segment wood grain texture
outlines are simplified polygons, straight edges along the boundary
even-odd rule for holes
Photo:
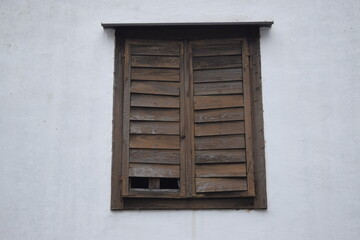
[[[146,81],[134,81],[134,79],[131,83],[131,87],[130,89],[132,93],[142,93],[149,94],[166,95],[170,95],[179,96],[179,84],[177,83],[162,82]]]
[[[130,116],[130,120],[135,120],[154,121],[179,121],[179,109],[167,109],[147,108],[140,108],[132,107],[131,109]]]
[[[177,122],[162,122],[142,121],[131,121],[130,126],[130,133],[133,134],[155,134],[174,135],[179,135],[179,123]]]
[[[194,106],[195,110],[208,109],[224,108],[233,107],[242,107],[244,104],[243,96],[241,95],[218,95],[216,96],[194,96]]]
[[[242,62],[241,55],[237,55],[239,56],[220,56],[200,57],[194,57],[193,64],[193,68],[194,70],[207,69],[214,69],[231,68],[235,68],[242,67]]]
[[[162,178],[178,178],[180,170],[179,169],[179,165],[173,165],[153,164],[146,164],[130,163],[129,166],[129,176],[132,177],[141,177]]]
[[[200,70],[194,71],[194,81],[195,83],[206,82],[214,82],[233,81],[237,81],[242,80],[242,69],[240,68],[235,68],[231,69],[225,69],[205,70]]]
[[[241,55],[242,52],[241,45],[205,45],[203,46],[195,46],[193,49],[193,56],[197,57],[202,56],[208,56],[227,55]]]
[[[152,95],[140,94],[131,94],[131,106],[134,107],[144,107],[165,108],[179,108],[179,97],[169,96]]]
[[[129,160],[132,163],[147,163],[168,164],[180,164],[180,154],[179,150],[171,150],[155,149],[157,150],[149,149],[130,149]]]
[[[229,163],[231,164],[202,164],[196,165],[196,177],[246,177],[246,165],[245,163],[241,163],[233,164]]]
[[[173,57],[153,56],[132,56],[131,61],[132,68],[133,67],[140,67],[159,68],[179,68],[179,57]]]
[[[156,45],[158,46],[150,45],[133,45],[132,48],[132,55],[145,55],[164,56],[179,56],[179,47],[177,46],[172,46]]]
[[[245,149],[228,149],[224,150],[196,150],[195,152],[195,156],[196,164],[211,163],[222,163],[241,162],[245,162],[246,160],[246,156]]]
[[[204,83],[195,83],[194,86],[194,95],[198,96],[201,95],[212,95],[233,94],[238,94],[243,93],[242,82],[243,81],[234,81],[230,82],[224,82]]]
[[[158,135],[131,135],[130,138],[130,148],[135,148],[156,149],[179,149],[180,145],[180,137],[178,136]]]
[[[228,135],[241,134],[245,133],[245,126],[244,121],[237,121],[235,122],[227,122],[207,123],[199,123],[195,124],[195,136],[203,136],[222,135]]]
[[[217,136],[197,137],[195,139],[195,149],[200,149],[198,150],[205,149],[230,149],[241,148],[245,148],[245,139],[244,135],[228,135],[226,136]]]
[[[229,108],[227,109],[221,109],[201,110],[195,111],[195,114],[194,119],[196,123],[207,122],[216,122],[231,121],[244,120],[244,109],[242,108]]]
[[[131,71],[131,79],[134,80],[148,80],[161,81],[165,81],[178,82],[180,79],[180,74],[179,69],[175,69],[157,68],[132,68]]]
[[[202,192],[218,192],[237,191],[246,191],[247,189],[247,182],[246,178],[196,178],[196,191],[201,193]]]

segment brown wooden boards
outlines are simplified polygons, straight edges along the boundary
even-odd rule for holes
[[[135,120],[156,121],[178,121],[180,120],[179,109],[170,109],[142,108],[137,108],[133,107],[131,110],[130,116],[130,120]]]
[[[214,136],[196,137],[195,140],[195,149],[230,149],[245,148],[245,139],[244,135],[226,135],[224,136]]]
[[[178,150],[153,149],[130,149],[129,161],[133,163],[148,163],[167,164],[180,164],[180,154]]]
[[[161,95],[170,95],[179,96],[179,85],[178,83],[168,82],[163,82],[161,83],[153,81],[135,81],[133,80],[131,84],[131,92],[134,93],[156,94]]]
[[[179,176],[179,166],[177,165],[173,165],[153,164],[146,164],[130,163],[129,168],[129,176],[132,177],[143,177],[164,178],[178,178]]]
[[[167,81],[176,82],[180,81],[180,76],[179,78],[180,73],[179,69],[175,69],[157,68],[132,68],[131,71],[131,78],[134,80],[146,80],[163,81]]]
[[[209,192],[218,192],[237,191],[243,191],[247,190],[247,183],[246,178],[196,178],[196,191],[200,193]]]
[[[138,94],[132,94],[131,97],[131,106],[138,107],[146,107],[165,108],[179,108],[179,97],[167,96],[156,95]]]
[[[197,150],[195,154],[195,158],[197,164],[206,163],[222,163],[241,162],[245,162],[246,160],[245,150],[243,149],[227,149],[223,150]]]
[[[210,95],[231,94],[240,94],[243,92],[242,87],[242,81],[234,81],[230,82],[224,82],[204,83],[195,83],[194,86],[194,95],[198,96],[201,95]]]
[[[202,164],[196,165],[196,177],[246,177],[246,164],[242,163],[237,163],[239,164]]]
[[[219,109],[203,110],[199,110],[195,112],[195,121],[196,123],[203,122],[218,122],[231,121],[244,120],[244,112],[243,108],[227,108],[225,109]]]
[[[199,123],[195,124],[195,136],[202,136],[221,135],[226,135],[241,134],[245,133],[245,126],[244,121],[237,121],[235,122],[225,122],[205,123]]]
[[[130,133],[133,134],[155,134],[174,135],[179,135],[179,123],[177,122],[162,122],[142,121],[131,121],[130,128]]]
[[[235,68],[231,69],[218,69],[204,70],[200,70],[194,71],[194,81],[195,83],[202,82],[214,82],[231,81],[235,81],[242,80],[242,72],[241,68]]]
[[[242,95],[219,95],[215,96],[194,96],[194,106],[195,110],[208,109],[224,108],[235,107],[242,107],[244,104]]]

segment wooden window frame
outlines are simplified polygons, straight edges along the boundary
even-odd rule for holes
[[[147,209],[267,209],[265,165],[264,134],[263,129],[263,109],[261,84],[259,26],[134,26],[123,26],[116,28],[114,85],[113,120],[112,168],[111,193],[111,210],[118,210]],[[124,182],[122,170],[123,138],[123,116],[124,110],[123,105],[125,61],[124,53],[125,49],[125,39],[179,40],[184,39],[190,40],[209,39],[215,39],[217,38],[241,38],[246,39],[248,50],[247,57],[249,57],[249,83],[252,125],[252,148],[255,188],[255,197],[219,198],[179,198],[175,199],[167,198],[124,198],[121,192]]]

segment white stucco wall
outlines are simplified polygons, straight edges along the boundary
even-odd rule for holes
[[[291,1],[241,0],[202,1],[134,0],[73,1],[69,0],[27,1],[2,0],[0,6],[0,239],[8,240],[33,239],[39,240],[60,239],[125,239],[193,239],[216,239],[339,240],[360,239],[360,23],[360,0],[316,0]],[[253,20],[275,20],[274,28],[262,30],[261,42],[268,194],[269,209],[265,211],[136,211],[114,212],[109,211],[110,191],[114,34],[112,30],[103,30],[100,22],[176,22],[211,21],[248,21]]]

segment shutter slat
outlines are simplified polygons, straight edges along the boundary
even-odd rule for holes
[[[154,95],[136,94],[132,94],[131,97],[131,106],[140,107],[146,107],[165,108],[179,108],[179,97],[167,96]]]
[[[229,135],[225,136],[218,136],[200,137],[196,137],[195,140],[195,149],[199,150],[204,149],[228,149],[245,148],[245,139],[244,135]]]
[[[132,108],[131,111],[130,116],[130,120],[135,120],[154,121],[179,121],[179,110],[177,109],[167,109],[147,108]]]
[[[238,191],[243,191],[247,190],[247,182],[246,178],[196,178],[196,192],[204,193],[205,192],[219,192]]]
[[[224,108],[233,107],[240,107],[244,105],[243,96],[241,95],[221,95],[219,96],[194,96],[194,106],[195,110],[208,109]]]
[[[246,175],[246,164],[242,163],[238,163],[240,164],[204,164],[196,165],[196,177],[245,177]]]
[[[245,162],[246,160],[246,154],[244,149],[228,149],[224,150],[197,150],[195,154],[196,162],[197,164],[212,163],[222,163],[241,162]]]
[[[242,51],[241,52],[241,47],[238,45],[214,45],[210,46],[198,46],[194,47],[193,54],[193,56],[197,57],[200,56],[208,56],[227,55],[241,55]]]
[[[130,126],[130,133],[133,134],[161,134],[170,135],[179,134],[179,123],[177,122],[156,122],[146,121],[148,122],[140,121],[131,121]]]
[[[161,95],[170,95],[179,96],[179,92],[180,92],[178,83],[172,83],[164,82],[162,83],[150,81],[132,81],[131,86],[131,92],[136,93],[156,94]]]
[[[162,178],[178,178],[179,176],[179,166],[177,165],[169,165],[149,164],[144,164],[130,163],[129,168],[129,176],[132,177],[141,177]]]
[[[179,164],[180,162],[180,154],[178,150],[166,150],[160,149],[162,150],[156,149],[157,150],[147,149],[130,149],[130,154],[129,156],[130,162],[135,163],[147,163],[168,164]]]
[[[180,147],[180,140],[179,136],[154,135],[131,135],[130,138],[130,148],[136,148],[157,149],[179,149]]]
[[[208,57],[195,57],[193,61],[193,68],[194,70],[207,69],[212,69],[231,68],[235,68],[242,67],[242,63],[241,56],[212,56]]]
[[[231,81],[235,81],[242,80],[242,69],[240,68],[236,68],[232,69],[225,69],[205,70],[200,70],[194,71],[194,81],[195,83],[204,82],[216,82]]]
[[[232,94],[236,94],[243,93],[242,86],[242,82],[240,81],[235,81],[233,82],[225,82],[205,83],[195,83],[194,86],[194,95],[198,96],[201,95],[211,95]]]
[[[244,121],[240,121],[236,122],[228,122],[208,123],[201,123],[195,124],[195,136],[201,136],[220,135],[241,134],[245,133],[245,126]]]
[[[143,45],[133,45],[132,50],[132,55],[149,55],[168,56],[179,56],[179,47],[171,46],[165,46],[159,45],[155,46]]]
[[[176,81],[176,82],[180,81],[180,73],[179,69],[166,69],[158,68],[160,69],[144,68],[132,68],[131,71],[131,79],[136,80],[145,80],[166,81]]]
[[[131,61],[132,67],[141,67],[160,68],[179,68],[179,57],[171,57],[153,56],[132,56]]]
[[[221,109],[201,110],[195,111],[195,121],[196,123],[205,122],[214,122],[231,121],[244,120],[244,109],[242,108],[231,108],[227,109]]]

